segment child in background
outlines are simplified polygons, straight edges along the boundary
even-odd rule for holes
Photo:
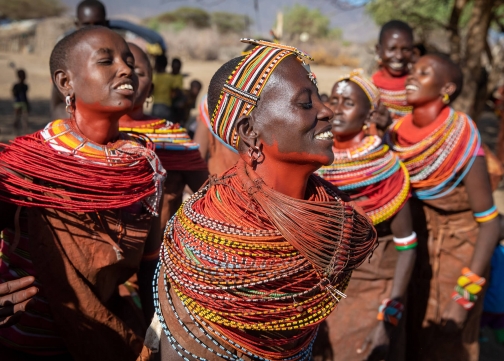
[[[195,118],[191,120],[190,112],[191,114],[191,109],[195,109],[196,105],[197,98],[201,90],[202,86],[201,82],[197,80],[192,80],[190,84],[189,89],[184,89],[181,96],[174,99],[172,108],[173,112],[173,119],[172,121],[180,124],[184,127],[189,130],[190,133],[194,134],[195,124],[194,125],[194,129],[189,129],[195,122]]]
[[[26,73],[22,68],[17,71],[18,82],[13,86],[12,91],[13,96],[14,100],[14,107],[15,117],[14,128],[17,130],[27,131],[28,122],[27,118],[29,113],[29,104],[27,96],[28,86],[25,82],[26,78]]]
[[[159,55],[155,61],[155,72],[153,76],[154,91],[153,94],[154,102],[152,111],[152,115],[161,119],[171,120],[173,113],[172,105],[174,99],[181,95],[183,86],[183,77],[180,73],[182,62],[177,58],[172,59],[172,73],[166,73],[166,67],[168,63],[167,57],[164,55]]]

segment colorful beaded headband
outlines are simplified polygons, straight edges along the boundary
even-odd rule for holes
[[[213,132],[225,142],[237,150],[239,138],[234,125],[241,116],[249,115],[255,107],[260,98],[260,95],[265,86],[268,79],[278,64],[290,55],[295,55],[301,60],[303,65],[308,72],[309,77],[316,85],[315,76],[311,72],[308,65],[304,63],[304,58],[313,60],[309,55],[293,47],[273,43],[265,41],[249,39],[241,39],[242,42],[257,45],[237,66],[224,85],[220,95],[219,101],[212,115],[211,122],[211,128]]]
[[[364,92],[368,98],[371,104],[371,110],[377,110],[380,100],[380,93],[378,89],[372,82],[369,78],[363,75],[363,69],[355,69],[345,76],[341,77],[338,81],[337,93],[341,94],[346,86],[347,82],[343,82],[346,80],[350,81],[358,85]]]

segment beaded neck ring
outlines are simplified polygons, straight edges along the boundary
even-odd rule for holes
[[[258,45],[241,61],[225,83],[221,92],[219,101],[212,115],[211,122],[211,128],[214,133],[226,143],[236,150],[240,139],[235,128],[236,121],[242,116],[249,115],[256,106],[262,92],[270,76],[279,63],[289,56],[294,55],[302,61],[303,67],[307,70],[309,78],[316,84],[315,76],[310,70],[304,59],[314,60],[309,55],[293,47],[260,40],[248,39],[242,39],[242,42]]]

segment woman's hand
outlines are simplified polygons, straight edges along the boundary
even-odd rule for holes
[[[6,282],[0,284],[0,327],[8,327],[18,322],[22,314],[33,297],[38,293],[38,289],[34,286],[28,287],[36,280],[32,275],[15,280]]]
[[[390,334],[394,326],[380,320],[377,325],[366,338],[361,348],[357,350],[357,353],[363,355],[362,360],[370,361],[374,361],[385,360],[388,352],[390,340]]]
[[[442,323],[443,329],[447,332],[455,332],[462,329],[467,317],[468,313],[463,307],[452,300],[448,304],[445,309],[442,316]]]
[[[388,110],[386,106],[381,103],[380,103],[377,109],[373,113],[370,120],[372,124],[373,123],[376,124],[377,128],[383,131],[387,129],[392,123],[392,119]]]

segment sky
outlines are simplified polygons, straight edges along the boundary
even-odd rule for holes
[[[319,9],[331,19],[331,26],[342,28],[344,39],[356,42],[366,42],[377,38],[378,28],[361,7],[350,10],[344,10],[333,5],[330,0],[258,0],[259,12],[254,11],[254,0],[100,0],[106,5],[109,17],[114,18],[143,18],[153,16],[185,6],[199,7],[209,12],[218,11],[225,11],[249,15],[254,22],[251,30],[255,33],[266,34],[275,22],[276,13],[284,8],[297,3]],[[74,15],[76,6],[81,0],[61,0],[69,9],[69,13]],[[348,0],[356,4],[365,2],[365,0]]]

